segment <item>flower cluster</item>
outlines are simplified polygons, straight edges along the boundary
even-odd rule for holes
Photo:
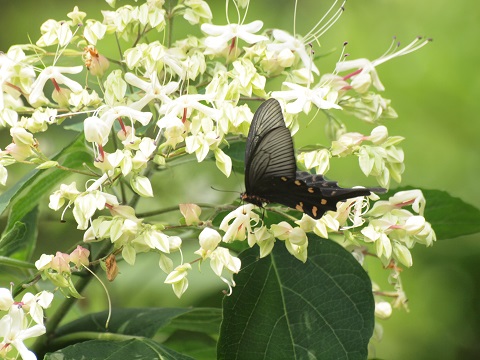
[[[53,294],[47,291],[42,291],[36,294],[29,293],[25,293],[20,301],[14,301],[11,290],[6,288],[0,288],[0,313],[6,313],[0,319],[0,337],[2,340],[0,343],[0,356],[4,359],[10,358],[9,352],[15,349],[23,360],[35,360],[36,356],[32,351],[28,350],[24,343],[25,340],[39,336],[45,333],[44,318],[44,309],[49,307],[53,299]]]
[[[72,271],[79,271],[84,267],[89,265],[89,258],[90,252],[89,250],[78,245],[76,249],[69,254],[63,253],[58,251],[55,255],[42,254],[40,258],[35,263],[35,267],[41,272],[42,278],[50,281],[62,291],[67,296],[73,296],[77,298],[81,298],[81,295],[77,291],[72,281]]]
[[[293,256],[304,262],[308,256],[308,232],[336,240],[353,251],[360,260],[366,252],[357,249],[373,245],[375,254],[386,266],[392,261],[412,266],[410,250],[416,243],[431,245],[436,235],[422,216],[425,200],[419,191],[397,193],[387,201],[378,201],[368,212],[367,203],[379,199],[375,194],[337,203],[337,211],[329,211],[317,221],[306,215],[299,219],[279,207],[278,212],[287,220],[266,226],[254,205],[242,205],[225,216],[217,228],[213,219],[220,211],[200,221],[201,208],[193,204],[180,204],[180,211],[184,218],[180,226],[149,221],[135,212],[136,198],[157,196],[150,180],[153,171],[167,171],[170,162],[188,156],[200,163],[212,155],[220,172],[229,177],[233,165],[229,146],[246,136],[253,117],[252,102],[270,97],[278,99],[284,109],[287,125],[293,134],[301,128],[301,112],[311,117],[320,110],[327,114],[327,132],[331,142],[298,154],[298,161],[304,168],[324,174],[329,170],[331,157],[358,156],[360,170],[367,176],[373,176],[382,187],[389,187],[391,179],[400,182],[404,167],[404,153],[398,145],[404,138],[389,135],[386,126],[376,123],[397,116],[389,101],[376,93],[384,89],[375,68],[386,61],[419,49],[429,41],[418,38],[403,48],[395,46],[379,59],[340,60],[331,72],[321,72],[315,63],[311,44],[338,19],[343,10],[341,5],[321,24],[303,38],[279,29],[264,30],[260,19],[245,24],[242,19],[222,25],[214,24],[208,3],[202,0],[185,0],[170,8],[164,7],[164,0],[147,0],[138,6],[126,5],[102,13],[103,20],[88,19],[76,6],[65,21],[48,20],[41,27],[41,36],[34,45],[14,46],[0,56],[0,126],[10,128],[11,141],[0,153],[0,184],[5,185],[8,175],[7,166],[18,162],[33,164],[41,170],[61,165],[45,155],[35,134],[61,124],[65,117],[77,115],[84,137],[94,154],[83,190],[78,190],[76,182],[61,185],[50,197],[49,207],[54,210],[72,211],[78,229],[84,230],[83,242],[110,241],[113,260],[118,253],[132,266],[138,253],[154,251],[160,255],[159,265],[179,298],[188,288],[187,276],[194,262],[209,260],[213,272],[231,288],[235,284],[231,275],[240,272],[241,261],[224,246],[235,240],[246,240],[250,247],[258,244],[262,258],[270,254],[277,240],[282,241]],[[88,250],[80,247],[70,254],[43,255],[35,264],[43,276],[70,295],[79,296],[71,281],[71,270],[88,265]],[[166,37],[167,22],[181,16],[187,26],[197,26],[204,36],[174,39],[170,31]],[[369,135],[348,131],[337,116],[342,111],[352,114],[360,120],[376,126]],[[179,229],[197,229],[200,248],[186,261],[181,250],[183,239]],[[115,56],[101,53],[101,40],[115,37],[132,44]],[[248,1],[233,1],[239,13],[248,9]],[[268,84],[273,77],[282,83],[276,91],[270,91]],[[180,252],[180,262],[176,266],[170,254]],[[12,313],[9,322],[24,320]],[[48,50],[53,46],[58,49],[54,56]],[[411,204],[414,214],[403,208]]]

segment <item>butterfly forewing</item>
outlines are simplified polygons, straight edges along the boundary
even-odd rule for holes
[[[266,134],[273,129],[279,127],[285,127],[285,125],[282,113],[281,107],[277,100],[273,99],[269,99],[260,105],[254,115],[250,128],[246,144],[245,159],[245,168],[247,169],[250,162],[255,154],[255,150],[258,144]]]
[[[289,130],[286,128],[280,105],[276,99],[269,99],[262,104],[256,112],[250,128],[247,140],[245,163],[245,181],[247,194],[255,195],[262,186],[264,182],[268,182],[273,176],[286,176],[291,178],[295,176],[296,166],[294,154],[293,142]]]
[[[246,177],[246,190],[255,193],[256,189],[260,189],[265,183],[269,183],[273,177],[279,177],[284,176],[290,178],[295,178],[296,166],[290,132],[286,127],[279,127],[272,130],[265,135],[257,145],[255,156],[251,161],[245,175]]]

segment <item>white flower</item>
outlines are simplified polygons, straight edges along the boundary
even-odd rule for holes
[[[308,114],[311,108],[312,103],[320,109],[342,109],[336,102],[338,97],[338,93],[326,85],[319,85],[313,88],[313,89],[289,82],[285,82],[282,84],[291,90],[289,90],[272,92],[272,97],[285,100],[287,104],[285,108],[288,113],[296,114],[302,111]]]
[[[199,255],[204,259],[210,256],[214,250],[215,250],[222,239],[220,234],[215,230],[210,228],[206,228],[202,230],[199,236],[200,249],[194,252]]]
[[[238,258],[231,255],[228,249],[221,247],[219,247],[214,250],[210,256],[211,260],[210,264],[212,269],[217,276],[221,277],[221,274],[224,268],[233,273],[239,273],[241,266],[241,262]]]
[[[304,66],[304,67],[318,75],[319,71],[315,65],[312,60],[312,56],[307,53],[305,45],[300,39],[298,39],[284,31],[278,29],[274,29],[272,33],[276,43],[272,43],[267,45],[267,50],[272,51],[279,53],[286,49],[299,56]]]
[[[0,288],[0,311],[8,311],[13,304],[14,304],[14,300],[11,293],[9,289],[5,288]]]
[[[92,191],[83,193],[77,197],[74,201],[74,205],[73,214],[78,224],[77,229],[86,230],[90,219],[94,214],[97,209],[100,210],[104,209],[107,203],[113,205],[118,205],[118,200],[113,195],[96,190]]]
[[[183,4],[187,7],[183,16],[189,23],[193,25],[202,22],[210,22],[212,18],[212,13],[209,6],[207,2],[202,0],[185,0]]]
[[[239,207],[225,216],[220,225],[219,228],[225,232],[223,239],[224,242],[231,242],[235,240],[245,240],[247,231],[249,235],[252,231],[251,224],[252,220],[257,224],[259,220],[259,215],[253,212],[255,205],[251,204],[247,204]],[[233,221],[230,223],[231,219]]]
[[[274,236],[279,239],[284,240],[288,251],[293,255],[300,260],[304,262],[307,260],[307,255],[308,239],[304,230],[300,227],[293,228],[291,225],[284,221],[278,224],[274,224],[271,226],[271,230]]]
[[[207,106],[199,102],[204,100],[211,101],[213,96],[201,94],[187,94],[179,97],[165,104],[160,108],[160,112],[169,116],[182,116],[182,120],[185,121],[189,116],[189,114],[193,108],[194,109],[212,119],[217,119],[219,115],[219,111],[216,109]]]
[[[404,48],[397,50],[396,48],[393,52],[389,52],[377,59],[372,61],[363,58],[361,59],[342,61],[336,64],[336,72],[341,72],[349,70],[358,70],[345,77],[347,78],[352,78],[351,86],[358,92],[361,93],[367,92],[371,84],[379,91],[383,91],[384,87],[380,80],[376,71],[376,66],[394,58],[402,56],[417,50],[427,44],[430,41],[427,39],[417,38],[411,43]]]
[[[330,164],[331,152],[327,149],[317,150],[308,152],[300,153],[297,159],[298,161],[303,162],[307,170],[314,168],[317,174],[325,174],[329,170]]]
[[[95,45],[96,45],[97,41],[103,38],[107,30],[107,26],[103,24],[99,21],[88,19],[90,20],[87,20],[85,25],[83,34],[86,39],[90,44]]]
[[[52,301],[54,296],[52,292],[46,291],[42,291],[34,295],[31,293],[27,293],[23,296],[21,301],[23,309],[26,311],[28,311],[33,320],[38,324],[43,325],[43,319],[44,315],[43,310],[49,307]]]
[[[145,244],[146,244],[152,249],[157,249],[165,253],[170,253],[169,246],[169,237],[165,234],[153,228],[149,228],[142,234],[141,238]],[[137,237],[136,241],[139,239]]]
[[[132,109],[140,110],[153,100],[156,99],[160,100],[162,103],[166,103],[170,101],[169,95],[175,92],[179,88],[179,83],[173,81],[169,82],[165,85],[161,85],[158,79],[157,72],[155,71],[149,75],[150,82],[145,81],[141,79],[133,73],[129,73],[125,74],[125,80],[130,84],[143,90],[145,94],[141,99],[129,105]]]
[[[7,315],[0,319],[0,337],[3,337],[3,341],[0,344],[0,348],[11,346],[15,347],[23,360],[35,360],[37,359],[35,355],[32,351],[28,350],[24,343],[24,341],[30,338],[39,336],[44,334],[46,330],[44,326],[40,324],[37,324],[29,328],[27,327],[27,323],[23,309],[18,307],[12,307]]]
[[[413,261],[412,256],[410,251],[406,246],[401,244],[397,242],[394,242],[393,251],[394,253],[396,258],[403,264],[408,267],[410,267],[413,265]]]
[[[183,293],[187,290],[188,286],[188,280],[187,278],[188,272],[191,268],[191,264],[186,263],[176,267],[173,271],[169,273],[164,283],[168,284],[172,284],[173,291],[179,299]]]
[[[75,74],[79,73],[83,70],[82,66],[69,67],[49,66],[42,71],[34,82],[32,86],[31,92],[29,96],[29,100],[30,104],[36,103],[40,98],[44,96],[43,90],[47,81],[53,79],[59,84],[63,84],[67,86],[72,92],[77,93],[82,91],[83,87],[77,82],[63,75],[63,73],[70,74]]]
[[[52,261],[54,257],[54,255],[52,255],[42,254],[40,258],[35,263],[35,267],[39,270],[43,270],[47,269],[51,267]]]
[[[164,134],[167,140],[164,145],[169,145],[174,148],[179,143],[184,141],[184,135],[186,131],[184,123],[177,116],[173,114],[169,114],[163,117],[158,120],[156,125],[160,129],[166,129]]]
[[[232,292],[232,287],[236,285],[233,279],[233,275],[239,272],[241,268],[241,260],[238,258],[231,255],[228,249],[221,247],[217,247],[210,255],[210,266],[217,276],[228,285],[229,289],[229,296]],[[225,278],[222,274],[224,268],[232,275],[230,279]]]
[[[262,28],[264,22],[257,20],[245,25],[234,24],[230,24],[222,26],[204,23],[201,27],[201,30],[209,36],[205,40],[205,47],[213,53],[218,53],[223,51],[227,47],[230,40],[239,38],[251,45],[260,41],[268,40],[268,38],[264,36],[254,34]]]

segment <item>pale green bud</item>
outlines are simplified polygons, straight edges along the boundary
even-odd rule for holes
[[[138,194],[144,197],[153,197],[153,190],[150,181],[147,177],[138,175],[136,176],[132,176],[131,181],[130,179],[130,184],[133,190]]]
[[[225,176],[229,177],[231,173],[232,166],[232,162],[231,158],[227,155],[219,148],[216,148],[214,152],[216,160],[216,165],[218,169],[222,171],[225,175]]]
[[[393,252],[396,258],[403,264],[408,267],[411,267],[413,264],[412,256],[408,248],[405,246],[399,243],[395,242],[393,248]]]

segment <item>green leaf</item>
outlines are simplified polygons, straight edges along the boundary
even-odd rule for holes
[[[210,334],[218,334],[222,318],[222,310],[218,308],[194,308],[172,319],[169,328],[180,330],[194,331],[196,332]]]
[[[35,207],[39,203],[40,199],[51,192],[62,180],[71,175],[71,172],[58,169],[50,169],[40,173],[36,170],[31,172],[21,181],[22,185],[13,192],[10,193],[4,198],[5,193],[0,196],[0,211],[3,211],[2,206],[6,207],[9,203],[13,203],[7,225],[5,231],[9,231],[17,221],[19,221]],[[85,162],[91,161],[91,156],[84,143],[82,134],[77,139],[54,158],[55,160],[64,156],[64,160],[60,163],[66,167],[76,169],[81,168]]]
[[[373,332],[374,322],[374,303],[370,278],[350,253],[334,242],[309,234],[308,259],[305,264],[291,256],[281,244],[277,244],[269,257],[259,259],[257,247],[250,249],[241,254],[242,270],[235,278],[236,284],[232,295],[224,299],[224,319],[222,323],[218,348],[218,359],[350,359],[366,359],[368,342]]]
[[[474,234],[480,232],[480,210],[458,198],[452,196],[445,191],[435,190],[422,190],[427,201],[424,215],[426,220],[430,222],[439,240],[449,239],[465,235]]]
[[[168,338],[163,344],[169,348],[183,353],[193,357],[195,360],[207,360],[216,359],[216,350],[217,342],[215,339],[208,335],[195,332],[185,331],[178,331]],[[218,333],[218,327],[217,329],[217,335]]]
[[[178,329],[187,328],[194,331],[218,333],[221,316],[218,309],[198,309],[176,308],[130,308],[126,309],[113,309],[108,331],[111,333],[115,333],[135,336],[152,337],[161,329],[169,325]],[[82,331],[89,331],[106,332],[105,325],[108,313],[105,311],[100,313],[91,314],[67,324],[59,328],[56,333],[57,336],[61,336],[71,333]]]
[[[37,236],[37,229],[38,207],[34,207],[30,212],[23,217],[20,221],[16,221],[10,229],[4,233],[0,239],[0,255],[14,258],[20,260],[29,260],[35,248]]]
[[[13,202],[16,198],[18,196],[22,194],[26,191],[28,191],[29,186],[41,175],[46,172],[38,170],[33,170],[25,176],[12,187],[0,195],[0,214],[2,214],[11,202]],[[63,149],[52,158],[52,160],[58,161],[61,157],[69,154],[81,152],[85,153],[86,149],[84,143],[84,138],[83,134],[78,136],[74,141]]]
[[[149,339],[132,339],[124,341],[105,341],[97,340],[87,341],[70,346],[63,349],[46,355],[43,359],[50,360],[76,360],[80,359],[99,360],[129,360],[133,359],[138,360],[151,360],[155,359],[168,360],[192,360],[193,358],[179,353],[165,347]]]
[[[82,121],[81,121],[71,124],[65,125],[62,127],[66,130],[69,130],[77,132],[83,132],[84,130],[84,122]]]

